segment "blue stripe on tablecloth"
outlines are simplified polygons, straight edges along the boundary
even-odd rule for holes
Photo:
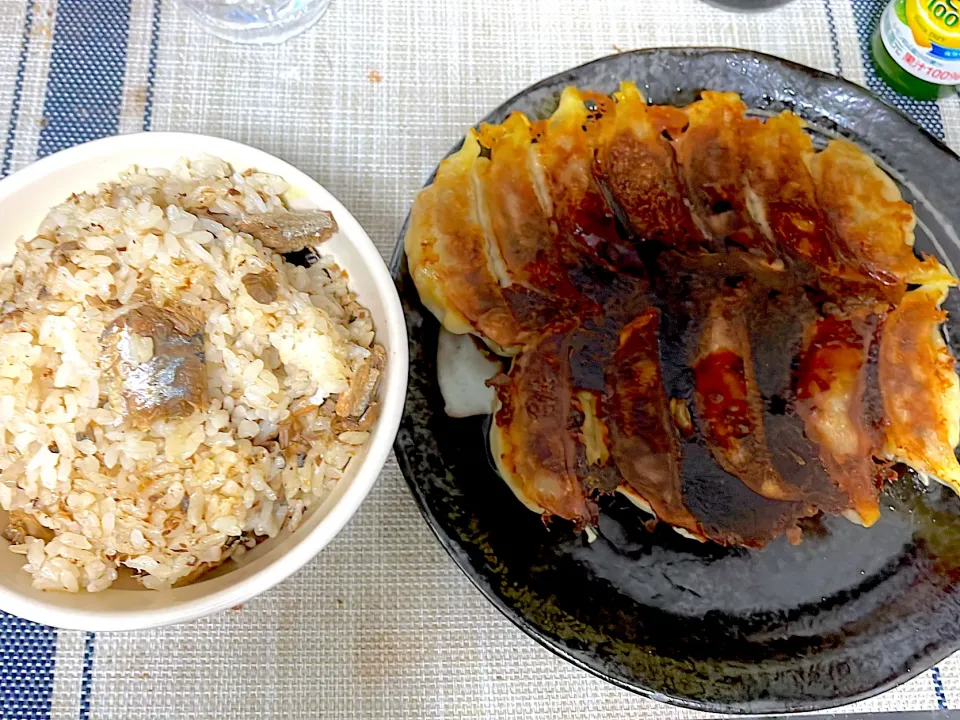
[[[56,633],[54,629],[26,621],[0,612],[0,717],[21,720],[48,720],[51,710],[56,642]],[[6,176],[10,171],[19,118],[24,73],[29,51],[34,11],[34,0],[26,0],[25,20],[3,155],[0,165],[0,176]]]
[[[895,92],[876,74],[871,57],[870,41],[881,15],[889,0],[851,0],[856,24],[867,87],[886,101],[912,118],[929,132],[940,139],[944,139],[944,129],[939,104],[934,101],[918,101]],[[933,666],[931,674],[931,678],[939,709],[947,710],[948,706],[938,666]]]
[[[0,613],[0,717],[21,720],[46,720],[50,717],[53,686],[56,640],[56,633],[54,629]]]
[[[871,59],[870,40],[882,12],[889,0],[851,0],[859,39],[861,55],[863,60],[867,87],[884,100],[909,116],[934,136],[943,139],[944,129],[938,103],[934,101],[918,101],[899,94],[892,90],[876,73]]]
[[[90,714],[90,702],[96,637],[94,633],[87,632],[85,638],[81,679],[79,720],[89,720]]]
[[[931,670],[931,676],[937,700],[938,706],[940,710],[947,710],[948,707],[939,668],[938,666],[934,666]]]
[[[34,9],[34,0],[26,0],[25,23],[21,41],[21,49],[17,69],[10,111],[8,130],[2,160],[0,164],[0,177],[6,176],[10,171],[19,117],[25,67],[29,51]]]
[[[123,88],[130,10],[130,0],[59,0],[44,113],[47,123],[40,133],[37,152],[41,157],[76,144],[117,133]]]
[[[834,15],[830,0],[823,0],[827,23],[831,41],[831,46],[835,67],[835,71],[837,75],[843,76],[843,69],[837,29]]]
[[[152,129],[152,118],[154,83],[156,72],[157,55],[161,18],[161,0],[154,0],[153,4],[152,15],[150,49],[147,70],[147,89],[142,129],[147,132]]]
[[[39,136],[37,154],[42,157],[80,143],[114,134],[118,131],[125,69],[130,16],[130,0],[59,0],[43,114],[47,122]],[[35,642],[30,648],[31,656],[39,667],[29,675],[27,683],[43,684],[46,704],[44,714],[28,715],[4,713],[3,717],[49,718],[56,639],[55,631],[28,623],[34,634],[44,638],[46,642]],[[80,696],[80,718],[89,718],[95,635],[88,633],[85,640]],[[0,686],[0,691],[5,697],[11,694],[6,686]],[[9,634],[4,647],[11,647]]]

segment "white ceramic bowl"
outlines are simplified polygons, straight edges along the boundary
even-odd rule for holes
[[[236,563],[232,563],[198,583],[165,591],[111,589],[95,594],[42,592],[31,587],[29,575],[21,569],[23,558],[6,550],[8,543],[0,539],[0,610],[37,622],[68,629],[111,631],[141,629],[192,620],[242,603],[282,581],[306,564],[340,531],[357,510],[381,472],[397,431],[405,396],[408,368],[408,349],[403,313],[393,281],[378,251],[355,218],[321,185],[289,164],[262,151],[225,139],[181,133],[145,133],[105,138],[51,155],[0,181],[0,261],[9,262],[18,236],[32,236],[50,208],[65,200],[71,193],[95,189],[98,183],[114,179],[118,173],[133,164],[150,167],[169,167],[180,157],[206,153],[221,157],[240,170],[250,167],[280,175],[292,185],[287,202],[295,208],[320,208],[332,211],[340,231],[320,248],[349,273],[351,287],[374,318],[377,339],[387,350],[386,370],[380,388],[381,414],[362,453],[353,459],[332,494],[310,512],[296,531],[262,543]]]

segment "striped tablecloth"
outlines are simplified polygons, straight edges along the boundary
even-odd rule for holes
[[[88,139],[145,129],[193,131],[237,139],[283,157],[318,179],[352,210],[388,257],[415,191],[465,127],[510,95],[544,76],[600,56],[638,47],[682,45],[735,46],[771,52],[863,83],[904,110],[934,134],[960,149],[960,102],[912,102],[893,95],[874,75],[867,61],[867,40],[884,0],[797,0],[783,9],[759,15],[733,15],[692,0],[338,0],[315,30],[280,47],[254,48],[227,44],[208,36],[171,0],[0,0],[0,168],[5,175],[42,156]],[[391,459],[361,512],[319,558],[285,584],[240,608],[189,625],[126,635],[60,632],[7,616],[0,617],[0,717],[5,718],[394,718],[672,718],[698,715],[639,698],[567,665],[523,635],[486,603],[444,554],[428,530]],[[885,695],[849,708],[853,711],[937,710],[960,704],[960,660],[954,658]]]

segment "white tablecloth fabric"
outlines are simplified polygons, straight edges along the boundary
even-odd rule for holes
[[[469,125],[509,96],[547,75],[604,55],[639,47],[690,45],[734,46],[766,51],[822,69],[862,82],[865,78],[852,0],[797,0],[784,9],[757,15],[729,14],[692,0],[336,0],[316,29],[282,46],[258,48],[226,44],[205,34],[175,1],[132,0],[118,131],[139,131],[148,105],[151,129],[200,132],[234,139],[282,156],[319,180],[350,208],[388,258],[412,199],[437,162]],[[676,718],[698,715],[633,696],[563,662],[520,632],[487,603],[447,557],[426,527],[392,458],[357,517],[318,558],[291,580],[240,608],[184,626],[124,635],[96,636],[88,690],[83,687],[84,634],[59,632],[50,714],[54,719],[87,717],[122,720],[165,718],[583,718]],[[29,46],[17,73],[28,2],[0,0],[0,129],[10,124],[12,100],[19,96],[15,137],[8,153],[12,170],[34,159],[42,129],[58,10],[56,0],[35,0]],[[940,664],[944,699],[929,672],[900,688],[848,710],[923,710],[960,702],[960,660]],[[940,113],[947,141],[960,147],[960,103],[941,102]],[[155,61],[151,61],[151,38],[159,9]]]

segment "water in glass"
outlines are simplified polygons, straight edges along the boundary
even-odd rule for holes
[[[231,41],[243,43],[272,44],[282,42],[304,31],[317,22],[327,9],[331,0],[181,0],[184,4],[192,9],[203,26],[217,36]]]

